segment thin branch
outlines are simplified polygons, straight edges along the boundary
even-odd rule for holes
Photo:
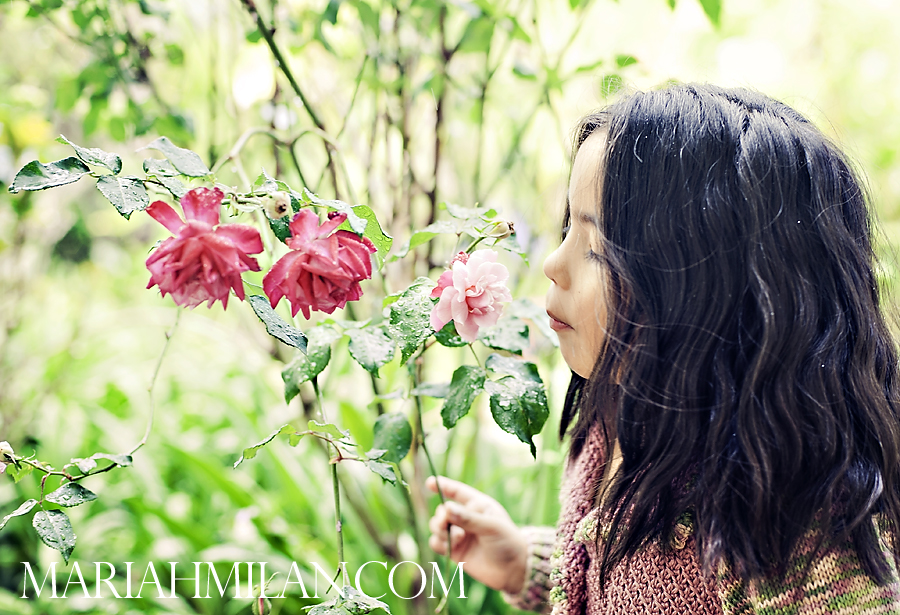
[[[177,308],[175,321],[169,331],[165,334],[166,340],[158,358],[148,389],[149,401],[149,415],[147,424],[144,435],[140,442],[131,449],[128,455],[132,455],[138,450],[146,444],[151,433],[154,420],[154,395],[155,387],[162,363],[170,344],[171,339],[177,329],[183,309]]]

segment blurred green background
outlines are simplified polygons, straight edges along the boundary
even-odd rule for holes
[[[677,80],[755,87],[794,106],[845,147],[867,176],[882,230],[883,280],[887,289],[895,287],[893,247],[900,239],[900,6],[892,0],[451,0],[258,0],[257,9],[283,54],[314,117],[274,63],[246,0],[0,0],[0,438],[59,467],[76,457],[128,451],[142,436],[149,410],[147,387],[176,312],[172,302],[144,289],[149,276],[142,262],[165,230],[142,213],[125,222],[87,181],[47,192],[8,194],[16,169],[33,159],[52,161],[72,154],[56,136],[123,154],[126,173],[139,173],[145,145],[161,134],[221,165],[217,180],[241,189],[263,169],[297,187],[372,206],[399,248],[414,229],[447,216],[440,203],[486,204],[514,223],[529,263],[506,254],[514,295],[541,301],[547,284],[539,265],[555,244],[568,169],[571,130],[578,118],[621,92]],[[69,511],[79,541],[72,556],[84,565],[102,560],[144,571],[147,562],[214,562],[257,561],[284,573],[291,561],[334,569],[337,561],[328,459],[314,442],[275,442],[234,471],[239,452],[285,422],[305,420],[312,412],[311,389],[285,405],[280,371],[292,353],[267,336],[248,305],[234,301],[228,311],[200,307],[183,315],[156,383],[156,420],[149,444],[136,454],[134,465],[84,481],[100,499]],[[539,440],[536,462],[522,443],[494,426],[484,400],[448,435],[434,400],[426,401],[425,430],[439,469],[496,497],[522,524],[553,524],[563,453],[555,433],[569,371],[548,340],[533,330],[530,352],[548,387],[553,413]],[[410,487],[408,495],[351,463],[342,463],[346,552],[351,573],[366,561],[436,560],[425,545],[427,519],[436,502],[421,489],[428,468],[418,450],[400,464]],[[43,568],[62,557],[39,542],[26,515],[0,531],[0,613],[250,613],[248,599],[195,599],[189,582],[171,599],[84,599],[76,585],[67,599],[21,600],[24,560]],[[321,380],[327,412],[364,446],[371,444],[371,426],[381,410],[411,413],[406,372],[396,359],[382,370],[376,401],[371,379],[347,354],[344,338]],[[453,253],[441,241],[383,269],[348,319],[379,314],[381,293],[403,289],[417,274],[435,277]],[[467,579],[467,598],[450,600],[451,613],[508,613],[500,595]],[[33,474],[18,483],[0,476],[0,517],[40,491]],[[444,383],[466,355],[447,349],[426,364],[426,380]],[[437,601],[388,597],[393,613],[432,613]],[[275,612],[294,615],[313,602],[295,597],[274,601]]]

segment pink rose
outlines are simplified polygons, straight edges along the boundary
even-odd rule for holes
[[[454,321],[456,330],[462,339],[468,342],[475,341],[479,328],[495,325],[502,311],[502,307],[499,302],[511,300],[511,294],[505,283],[509,276],[506,266],[496,262],[497,252],[485,249],[477,251],[470,255],[460,252],[451,262],[451,268],[440,276],[437,287],[433,290],[431,296],[440,300],[431,313],[431,325],[437,331],[443,328],[450,320]]]
[[[163,296],[170,293],[176,304],[192,308],[207,300],[209,308],[218,299],[226,309],[231,288],[241,301],[245,297],[241,275],[243,271],[259,271],[260,267],[255,259],[247,255],[262,252],[263,246],[259,233],[254,227],[240,224],[219,225],[220,205],[224,195],[218,188],[195,188],[184,195],[180,200],[186,222],[168,205],[161,201],[154,202],[147,209],[148,214],[176,235],[166,239],[145,261],[151,275],[147,288],[157,285]]]
[[[345,230],[333,231],[347,218],[346,214],[331,213],[328,220],[320,226],[318,215],[309,209],[301,209],[289,224],[292,235],[286,242],[291,251],[281,258],[263,278],[263,289],[274,309],[283,296],[288,298],[293,316],[300,310],[308,320],[312,309],[331,314],[335,309],[344,307],[346,302],[359,299],[362,293],[359,282],[372,276],[372,265],[370,255],[377,250],[370,240]]]

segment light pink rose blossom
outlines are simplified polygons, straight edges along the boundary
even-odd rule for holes
[[[347,218],[346,214],[330,213],[327,221],[320,226],[318,215],[309,209],[301,209],[289,224],[292,235],[286,242],[291,251],[279,259],[263,279],[263,288],[273,308],[285,297],[290,301],[292,314],[302,311],[305,318],[310,319],[310,310],[316,310],[331,314],[335,309],[344,307],[347,301],[353,301],[361,298],[362,292],[359,282],[372,276],[371,254],[377,250],[370,240],[345,230],[335,230]]]
[[[496,262],[498,254],[493,250],[483,249],[469,255],[461,251],[451,262],[450,269],[440,276],[437,287],[432,291],[431,297],[441,299],[431,312],[431,325],[437,331],[441,330],[449,321],[454,320],[456,330],[460,337],[467,342],[475,341],[479,328],[493,326],[500,317],[502,310],[500,302],[512,300],[510,292],[505,284],[510,274],[505,266]]]
[[[259,271],[260,267],[256,260],[248,255],[259,253],[263,250],[260,234],[254,227],[241,224],[220,225],[220,205],[225,195],[217,188],[196,188],[186,193],[180,201],[185,217],[185,222],[166,202],[156,201],[147,208],[147,213],[176,236],[165,239],[146,261],[146,265],[151,274],[147,289],[157,285],[163,296],[170,294],[177,305],[192,308],[207,300],[209,308],[218,299],[226,309],[231,289],[242,301],[245,295],[241,275],[243,271]]]

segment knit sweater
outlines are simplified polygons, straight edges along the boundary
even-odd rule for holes
[[[692,520],[688,513],[682,516],[666,544],[653,543],[614,567],[602,592],[599,587],[599,561],[596,544],[598,517],[593,488],[605,465],[605,451],[599,431],[593,430],[579,456],[567,465],[561,492],[561,513],[557,528],[541,527],[523,527],[528,541],[528,576],[521,593],[504,597],[516,608],[560,615],[619,615],[625,613],[656,615],[865,615],[900,614],[900,580],[893,558],[885,546],[885,560],[891,569],[891,582],[881,587],[865,573],[851,543],[826,545],[804,577],[804,566],[814,551],[815,538],[812,532],[800,543],[786,569],[785,575],[747,583],[742,580],[723,563],[713,578],[703,575],[697,552]],[[601,538],[607,533],[600,526]]]

